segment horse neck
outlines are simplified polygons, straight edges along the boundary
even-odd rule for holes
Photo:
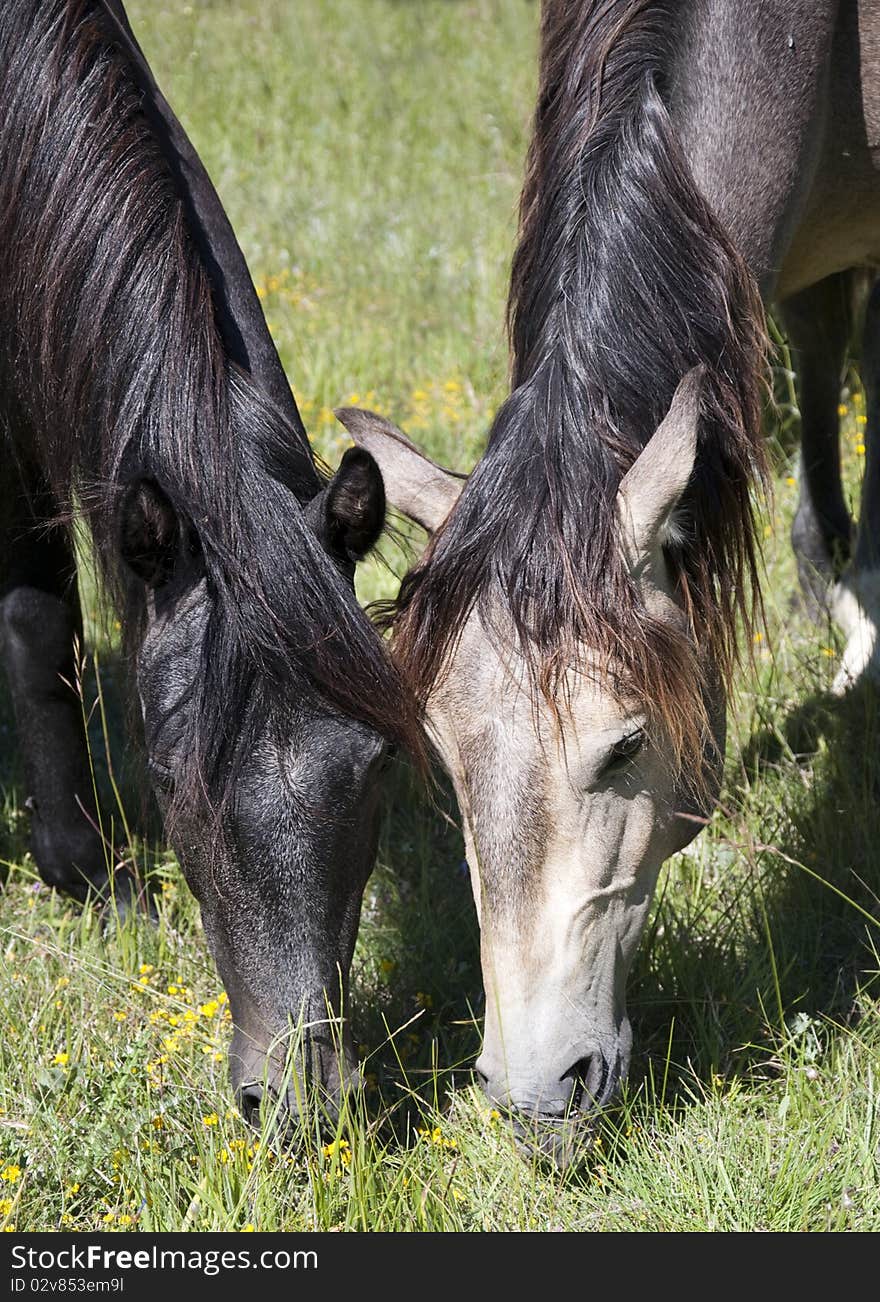
[[[267,399],[273,404],[297,439],[289,453],[296,462],[297,479],[305,485],[311,484],[310,497],[321,488],[311,446],[269,330],[243,253],[227,215],[205,167],[187,135],[158,86],[132,30],[120,0],[100,0],[131,61],[133,76],[144,93],[144,108],[178,184],[195,244],[210,279],[218,331],[230,362],[249,374]]]

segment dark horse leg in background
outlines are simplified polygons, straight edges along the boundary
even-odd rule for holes
[[[791,532],[801,586],[812,615],[828,613],[831,589],[851,557],[852,525],[841,482],[838,408],[847,349],[853,330],[853,273],[846,272],[828,278],[787,299],[778,309],[791,346],[801,418],[801,467],[798,506]]]
[[[862,501],[856,547],[855,567],[860,573],[880,570],[880,441],[877,436],[880,432],[880,279],[874,285],[867,304],[862,342],[861,374],[866,396],[866,410],[867,422],[865,434],[866,460],[862,490]]]
[[[866,461],[862,486],[858,529],[853,563],[844,573],[834,591],[834,613],[848,640],[842,663],[834,684],[835,690],[841,693],[867,670],[875,677],[880,666],[880,641],[877,624],[880,620],[880,280],[874,284],[866,306],[861,351],[861,378],[865,390],[867,422],[865,432]]]
[[[58,512],[40,476],[13,468],[5,494],[0,553],[0,639],[13,704],[27,787],[27,806],[30,811],[32,853],[44,881],[81,899],[107,883],[106,859],[97,824],[81,704],[74,690],[74,639],[83,635],[74,556],[64,530],[45,526]]]

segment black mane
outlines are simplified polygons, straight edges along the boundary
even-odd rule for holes
[[[684,747],[698,744],[702,660],[730,673],[740,616],[748,626],[757,594],[752,488],[764,476],[760,432],[763,320],[758,293],[742,260],[694,184],[666,103],[673,64],[669,34],[676,26],[669,6],[643,0],[545,1],[543,17],[540,92],[523,196],[520,241],[514,258],[509,308],[513,386],[490,431],[487,447],[447,523],[403,586],[395,614],[396,648],[415,689],[424,696],[441,670],[461,623],[474,606],[503,639],[512,621],[537,686],[551,697],[584,646],[595,648],[624,669],[623,679]],[[661,421],[679,379],[699,362],[706,374],[698,463],[683,506],[682,543],[669,557],[691,620],[691,637],[683,637],[649,619],[622,558],[614,503],[620,480]]]
[[[128,631],[135,641],[144,613],[143,590],[131,584],[119,561],[118,506],[127,485],[142,476],[156,481],[197,536],[214,602],[197,692],[189,787],[206,790],[213,804],[222,804],[237,754],[248,747],[252,724],[308,686],[319,691],[328,705],[407,745],[418,744],[406,693],[349,585],[319,544],[300,509],[324,482],[299,431],[228,354],[219,324],[214,285],[193,232],[188,202],[145,94],[141,72],[115,21],[97,0],[14,0],[0,12],[0,426],[9,454],[37,459],[61,519],[85,511],[104,578],[127,612]]]

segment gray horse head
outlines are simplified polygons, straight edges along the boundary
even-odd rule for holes
[[[600,646],[581,645],[555,697],[534,692],[527,657],[502,609],[487,620],[475,606],[468,614],[426,699],[427,729],[456,787],[479,920],[486,1009],[484,1044],[476,1067],[491,1098],[527,1117],[556,1122],[608,1102],[628,1065],[632,1040],[625,998],[626,982],[662,862],[693,838],[700,825],[689,793],[713,785],[720,752],[720,721],[706,731],[701,773],[683,773],[673,744]],[[649,616],[658,626],[687,636],[687,619],[667,566],[664,547],[675,527],[675,512],[691,474],[696,453],[701,377],[697,368],[680,383],[668,414],[620,484],[616,504],[622,558]],[[439,530],[456,504],[463,482],[426,459],[400,431],[372,413],[349,410],[338,413],[356,441],[371,451],[381,466],[389,501],[430,531]]]

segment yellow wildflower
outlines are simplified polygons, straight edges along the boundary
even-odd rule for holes
[[[58,1052],[53,1059],[53,1065],[58,1066],[66,1066],[69,1061],[69,1053],[65,1052]]]
[[[17,1182],[22,1174],[22,1168],[18,1165],[13,1163],[7,1165],[0,1173],[0,1179],[12,1184]]]
[[[329,1160],[336,1156],[345,1167],[351,1164],[351,1155],[349,1142],[343,1138],[334,1141],[323,1146],[322,1151],[325,1158]]]
[[[432,1128],[418,1128],[418,1135],[427,1142],[435,1146],[453,1150],[457,1148],[457,1141],[444,1135],[441,1127],[439,1125]]]
[[[202,1117],[202,1122],[205,1127],[212,1127],[218,1125],[219,1121],[219,1116],[215,1111]]]

